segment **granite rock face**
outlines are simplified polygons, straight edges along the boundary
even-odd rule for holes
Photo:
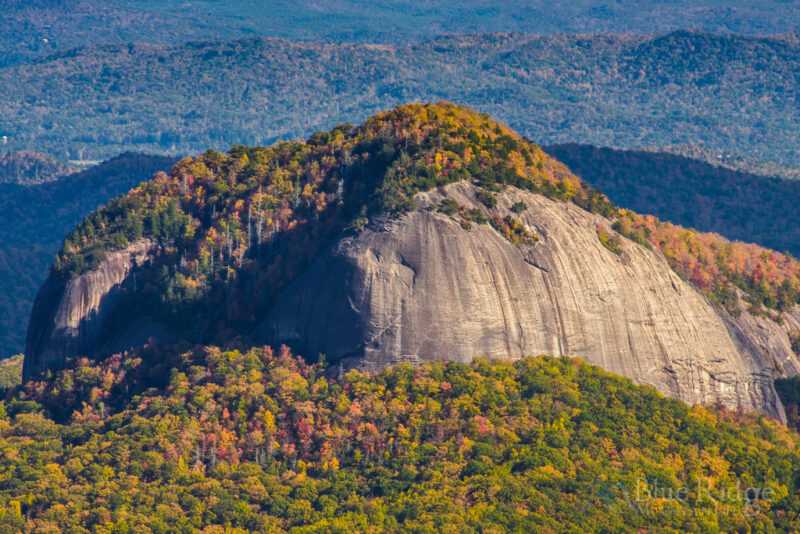
[[[760,354],[764,358],[775,363],[778,377],[787,377],[800,374],[800,359],[791,346],[790,335],[800,332],[800,306],[796,306],[793,310],[780,315],[778,321],[764,316],[757,316],[745,311],[735,318],[723,313],[735,336],[749,351]]]
[[[341,236],[278,294],[265,316],[256,317],[256,331],[236,333],[248,340],[276,345],[284,342],[312,360],[322,353],[331,364],[374,371],[398,362],[420,362],[445,359],[467,362],[476,357],[513,359],[528,355],[548,354],[576,356],[690,403],[718,404],[745,411],[761,411],[779,419],[786,418],[773,386],[773,378],[800,373],[800,362],[790,346],[789,333],[800,330],[800,308],[778,322],[744,313],[735,318],[709,303],[705,297],[674,273],[661,254],[619,236],[619,251],[603,245],[597,231],[614,236],[607,220],[574,206],[510,187],[496,196],[497,205],[489,210],[477,200],[475,187],[463,182],[417,196],[417,208],[399,218],[373,222],[357,235]],[[127,311],[125,296],[138,265],[151,261],[159,252],[151,241],[139,241],[120,251],[109,253],[97,268],[67,281],[51,277],[39,293],[29,329],[24,372],[26,379],[63,365],[66,358],[78,355],[100,357],[154,340],[170,340],[167,327]],[[516,216],[536,241],[516,245],[488,224],[466,224],[460,215],[447,215],[436,209],[445,198],[466,210],[480,210],[488,216],[511,217],[513,204],[524,203],[527,209]]]
[[[783,328],[771,321],[746,315],[736,319],[716,309],[697,291],[675,274],[661,255],[621,237],[621,254],[613,252],[598,239],[598,226],[613,235],[606,220],[571,205],[511,188],[498,195],[494,213],[505,217],[514,203],[523,201],[528,207],[519,217],[539,239],[535,245],[516,246],[487,224],[474,224],[467,230],[456,219],[432,209],[446,196],[465,208],[486,209],[476,200],[474,187],[462,183],[418,196],[420,208],[380,227],[369,228],[355,237],[342,238],[304,274],[282,292],[273,311],[260,326],[262,341],[291,344],[310,358],[324,352],[328,361],[373,370],[398,362],[420,362],[439,359],[468,361],[476,357],[509,358],[540,354],[573,355],[690,403],[721,404],[734,409],[762,411],[782,420],[785,416],[772,384],[775,375],[794,374],[800,367]]]
[[[78,355],[90,356],[100,351],[109,352],[126,344],[122,338],[106,339],[108,317],[115,309],[123,285],[136,266],[144,263],[152,257],[155,247],[150,240],[140,240],[121,250],[108,253],[95,269],[66,281],[51,275],[37,296],[28,330],[23,375],[25,379],[32,377],[47,369],[56,369],[61,367],[67,357]],[[139,344],[140,339],[129,339],[131,347]]]

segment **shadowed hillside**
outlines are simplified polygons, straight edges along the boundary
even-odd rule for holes
[[[704,162],[668,154],[637,151],[622,151],[585,145],[568,144],[545,147],[547,152],[567,165],[586,181],[605,193],[617,204],[642,213],[651,213],[665,220],[703,231],[720,233],[731,239],[757,243],[770,248],[800,256],[800,227],[793,222],[800,205],[800,181],[768,178],[714,166]]]

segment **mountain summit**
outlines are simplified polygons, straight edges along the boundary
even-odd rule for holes
[[[211,152],[179,162],[169,174],[161,173],[89,217],[69,236],[36,303],[29,328],[24,377],[39,377],[82,354],[97,358],[146,344],[251,342],[289,345],[312,359],[321,354],[330,365],[376,370],[397,362],[442,359],[469,361],[478,356],[513,359],[533,354],[575,355],[689,402],[713,403],[785,417],[772,380],[800,371],[789,336],[800,327],[800,267],[794,259],[756,246],[729,242],[712,234],[699,234],[618,208],[538,147],[487,116],[448,103],[408,105],[377,115],[358,127],[343,125],[300,142],[285,142],[266,148],[235,147],[228,153]]]

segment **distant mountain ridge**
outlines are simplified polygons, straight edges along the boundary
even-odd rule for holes
[[[745,155],[739,154],[735,155],[727,151],[719,150],[712,150],[701,145],[668,145],[660,147],[642,147],[643,151],[660,153],[659,152],[667,153],[686,158],[703,161],[714,167],[721,167],[738,172],[771,178],[783,178],[793,180],[800,180],[800,168],[780,165],[773,162],[767,162],[759,161]]]
[[[277,39],[249,39],[230,42],[197,42],[178,46],[125,44],[81,49],[30,65],[0,69],[0,83],[7,89],[0,115],[11,149],[27,148],[100,160],[126,150],[190,154],[211,147],[224,150],[235,144],[262,145],[281,139],[303,137],[346,120],[362,120],[372,113],[411,101],[452,100],[493,114],[530,138],[546,144],[577,142],[626,148],[697,144],[750,160],[788,167],[800,167],[800,117],[799,98],[800,43],[789,38],[758,38],[685,32],[654,36],[538,36],[506,34],[443,37],[418,43],[385,45],[296,42]],[[47,111],[44,124],[32,109]],[[680,59],[691,53],[691,62]]]
[[[13,183],[21,185],[33,185],[51,181],[77,171],[77,170],[45,154],[34,152],[16,152],[4,153],[0,152],[0,183]]]
[[[310,0],[230,0],[226,1],[194,0],[189,10],[180,0],[106,0],[1,0],[0,5],[0,65],[31,61],[77,46],[141,42],[176,44],[199,40],[224,40],[255,36],[335,42],[366,42],[395,43],[426,39],[438,35],[507,31],[542,34],[565,33],[630,32],[646,34],[692,28],[704,31],[762,35],[790,32],[800,27],[800,17],[791,2],[776,0],[740,0],[729,2],[675,0],[667,4],[650,0],[611,3],[594,0],[580,0],[561,5],[555,11],[544,0],[507,0],[503,2],[435,0],[422,4],[406,0],[338,0],[321,3]]]

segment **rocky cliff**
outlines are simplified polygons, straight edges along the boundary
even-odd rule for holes
[[[456,219],[432,209],[448,198],[466,209],[482,209],[474,187],[461,183],[421,196],[421,208],[399,219],[339,241],[278,297],[278,305],[262,326],[263,341],[290,343],[309,355],[324,353],[329,361],[341,361],[374,371],[395,362],[446,359],[468,361],[476,357],[511,358],[534,354],[579,355],[591,362],[690,403],[720,404],[745,411],[758,410],[784,417],[771,382],[776,374],[797,372],[798,363],[786,336],[774,322],[745,315],[737,320],[718,310],[673,272],[660,254],[620,237],[621,251],[613,252],[602,244],[597,232],[609,222],[578,207],[512,188],[498,196],[494,215],[507,216],[513,204],[522,203],[528,207],[519,217],[538,239],[533,245],[515,245],[487,224],[465,229]]]
[[[63,366],[68,356],[104,354],[142,344],[150,333],[143,332],[144,336],[121,335],[117,330],[112,338],[108,326],[110,318],[117,310],[123,291],[123,287],[133,270],[147,262],[154,252],[154,244],[149,240],[140,240],[121,250],[108,253],[97,267],[79,276],[66,280],[57,276],[51,276],[40,291],[35,302],[26,343],[26,356],[23,369],[23,377],[27,379],[47,369],[57,369]]]
[[[620,249],[611,250],[601,242],[598,231],[615,235],[606,220],[570,204],[511,188],[496,196],[497,205],[489,210],[477,199],[478,189],[463,182],[417,196],[417,209],[399,218],[377,220],[358,235],[341,237],[276,297],[276,303],[253,334],[256,341],[274,344],[286,343],[312,358],[321,352],[329,362],[374,371],[395,363],[449,359],[467,362],[477,357],[510,358],[539,354],[574,355],[690,403],[717,404],[746,411],[762,411],[783,419],[783,412],[772,385],[775,377],[797,374],[800,364],[789,343],[788,332],[800,329],[800,314],[786,314],[783,324],[745,312],[735,318],[710,304],[704,296],[674,273],[660,254],[617,235]],[[29,335],[24,375],[30,377],[46,369],[61,367],[68,356],[109,354],[165,336],[164,328],[151,320],[129,316],[122,327],[111,318],[124,312],[134,270],[152,260],[157,247],[144,239],[106,256],[95,269],[60,284],[52,278],[39,294]],[[462,213],[477,210],[496,217],[518,216],[532,239],[515,244],[488,224],[471,224],[436,209],[445,201],[458,206]],[[523,213],[513,214],[514,206],[525,206]]]

